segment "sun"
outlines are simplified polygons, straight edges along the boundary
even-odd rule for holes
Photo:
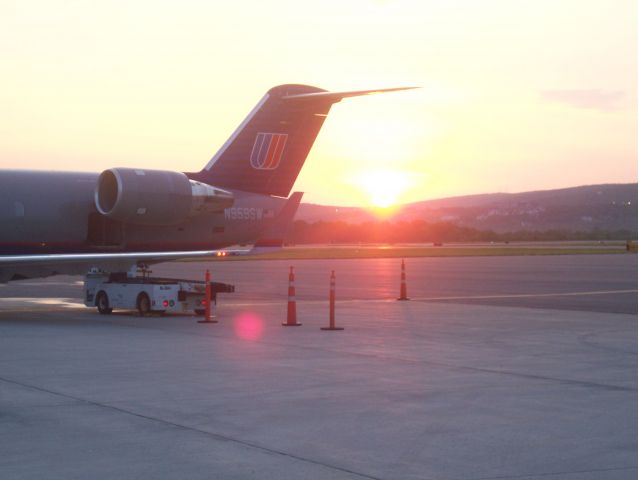
[[[395,204],[397,199],[396,195],[388,192],[377,192],[372,195],[370,199],[373,206],[381,208],[387,208]]]
[[[396,170],[375,170],[373,171],[366,171],[356,176],[355,181],[357,185],[367,196],[371,206],[381,209],[386,209],[395,206],[400,200],[402,196],[410,187],[412,183],[410,173]]]

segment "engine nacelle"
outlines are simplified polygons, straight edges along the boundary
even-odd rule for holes
[[[191,180],[184,173],[169,171],[123,168],[114,168],[103,171],[99,176],[95,192],[95,206],[100,213],[115,220],[128,223],[160,226],[177,224],[202,213],[223,211],[233,205],[234,198],[232,193],[203,183]]]

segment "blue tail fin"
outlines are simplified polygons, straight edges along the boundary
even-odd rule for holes
[[[270,89],[267,93],[201,172],[187,174],[189,178],[222,188],[239,190],[261,194],[287,197],[323,124],[332,104],[339,102],[342,98],[398,89],[346,92],[329,92],[315,87],[303,85],[282,85]]]

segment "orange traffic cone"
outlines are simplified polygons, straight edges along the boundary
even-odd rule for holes
[[[407,296],[406,276],[405,271],[405,264],[403,259],[402,258],[401,269],[401,276],[400,297],[396,300],[402,301],[410,300]]]
[[[210,273],[207,268],[205,275],[205,315],[203,320],[199,320],[198,323],[218,323],[218,321],[214,319],[216,317],[212,312],[212,292],[210,278]]]
[[[344,330],[344,328],[335,326],[335,274],[333,270],[330,279],[329,304],[329,327],[321,327],[321,330]]]
[[[296,304],[295,287],[294,283],[295,277],[292,265],[291,265],[289,275],[288,299],[287,316],[287,321],[281,324],[284,326],[301,326],[302,324],[297,322],[296,311]]]

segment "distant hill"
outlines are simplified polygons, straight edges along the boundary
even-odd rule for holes
[[[424,220],[428,222],[448,222],[456,225],[498,232],[510,232],[522,230],[541,231],[552,229],[586,231],[597,229],[638,231],[638,183],[630,184],[610,184],[583,186],[552,190],[535,191],[509,194],[501,193],[461,196],[419,202],[403,205],[390,220],[397,221]],[[302,204],[296,218],[307,222],[326,221],[343,221],[349,223],[360,223],[377,220],[373,213],[363,208],[326,206],[311,204]]]

